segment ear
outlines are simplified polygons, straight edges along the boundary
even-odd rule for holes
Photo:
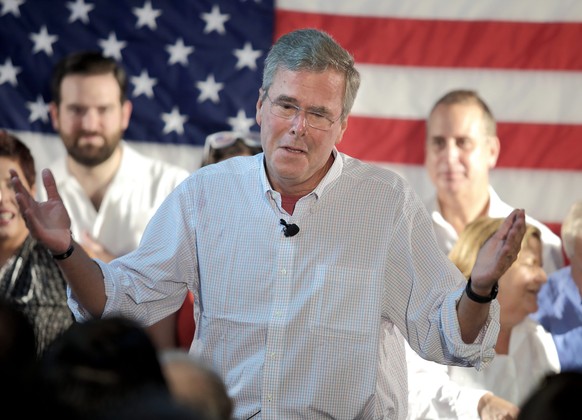
[[[496,136],[492,136],[488,138],[489,150],[489,168],[491,169],[495,167],[499,156],[500,150],[500,142],[498,137]]]
[[[130,100],[125,100],[123,104],[122,105],[122,121],[124,131],[128,127],[132,111],[133,106]]]
[[[342,141],[343,137],[344,134],[348,126],[348,119],[346,116],[346,118],[340,121],[340,132],[337,139],[336,140],[335,145],[337,145]]]
[[[58,105],[53,101],[52,100],[49,104],[49,111],[51,119],[52,126],[55,131],[58,131],[59,126],[58,117]]]
[[[259,94],[258,99],[256,105],[256,121],[259,126],[261,126],[262,117],[261,112],[262,107],[264,102],[263,98],[264,96],[264,91],[261,87],[259,90]]]

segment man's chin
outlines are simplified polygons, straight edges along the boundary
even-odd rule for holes
[[[79,164],[88,167],[94,167],[98,166],[107,160],[108,159],[101,156],[89,156],[71,155],[72,159]]]
[[[73,150],[69,150],[69,155],[73,160],[81,165],[89,167],[94,167],[99,165],[106,161],[111,157],[112,153],[100,148],[90,146],[86,146],[82,148],[78,147]]]

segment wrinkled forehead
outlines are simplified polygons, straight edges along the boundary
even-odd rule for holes
[[[276,99],[282,97],[296,101],[299,106],[310,106],[321,107],[330,110],[330,112],[337,112],[341,111],[343,104],[345,89],[345,76],[342,74],[332,69],[317,72],[306,70],[294,71],[283,68],[277,71],[272,84],[268,91],[271,99]]]

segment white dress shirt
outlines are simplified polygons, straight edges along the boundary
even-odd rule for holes
[[[234,419],[276,419],[405,419],[407,408],[407,376],[404,345],[399,329],[414,348],[433,360],[481,367],[491,361],[499,328],[499,304],[492,303],[488,321],[473,345],[462,342],[455,306],[464,289],[465,279],[437,246],[429,214],[413,189],[397,174],[335,152],[335,163],[314,191],[299,200],[291,217],[281,206],[281,195],[271,188],[264,168],[263,153],[250,157],[237,157],[197,170],[169,196],[149,223],[139,249],[108,264],[99,263],[104,275],[107,300],[103,316],[120,312],[150,325],[180,308],[188,288],[193,292],[197,331],[190,351],[212,364],[221,375],[235,404]],[[283,235],[280,219],[299,225],[299,233],[289,238]],[[70,304],[80,321],[89,316],[71,294]]]
[[[541,232],[541,238],[543,245],[543,269],[549,274],[564,266],[561,239],[555,234],[545,225],[537,220],[527,215],[527,208],[526,211],[526,223],[530,224],[538,228]],[[435,231],[439,245],[444,252],[448,254],[458,239],[458,235],[453,226],[444,219],[441,212],[436,195],[425,203],[433,221]],[[488,217],[499,218],[505,218],[515,209],[501,199],[491,186],[489,186],[489,193],[490,199],[488,213]]]
[[[147,224],[159,206],[172,190],[190,174],[185,169],[143,156],[124,142],[120,167],[107,189],[98,212],[75,177],[68,172],[65,158],[53,163],[50,168],[54,176],[58,190],[69,213],[72,223],[71,228],[74,238],[81,241],[81,232],[86,231],[115,256],[124,255],[137,247]],[[46,200],[46,192],[42,187],[38,192],[42,200]]]

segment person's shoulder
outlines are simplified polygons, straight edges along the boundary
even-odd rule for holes
[[[560,237],[551,230],[547,225],[531,216],[528,215],[526,210],[526,223],[530,224],[538,228],[542,235],[542,241],[545,243],[549,243],[561,247],[561,241]]]
[[[132,168],[137,170],[141,173],[147,172],[156,178],[162,176],[166,178],[172,178],[182,180],[186,178],[191,173],[182,167],[168,162],[164,160],[155,158],[144,154],[125,142],[122,144],[123,150],[123,158],[125,163]]]
[[[60,183],[64,182],[72,177],[69,174],[67,169],[66,156],[62,156],[54,161],[47,167],[51,172],[56,182],[58,187]]]
[[[548,284],[560,283],[567,280],[569,278],[571,278],[571,265],[568,265],[558,269],[551,273],[548,273]]]
[[[342,175],[348,176],[357,179],[368,180],[372,182],[407,185],[408,184],[405,178],[401,175],[385,166],[375,163],[366,162],[340,152],[339,154],[343,160],[343,168]]]
[[[235,156],[216,163],[210,164],[202,167],[194,172],[202,176],[211,175],[228,174],[226,175],[244,174],[255,171],[259,171],[263,160],[262,153],[250,156]]]
[[[547,245],[551,245],[561,252],[561,238],[556,234],[546,225],[529,214],[527,209],[525,209],[526,217],[526,223],[536,227],[540,230],[542,237],[542,242]],[[502,200],[493,188],[492,186],[489,186],[490,200],[490,211],[489,216],[494,217],[506,217],[510,212],[514,210],[514,207]]]
[[[564,298],[572,293],[577,293],[577,287],[575,284],[571,274],[571,266],[569,265],[558,269],[548,274],[547,282],[541,287],[538,300],[543,297],[553,302],[564,297]]]

